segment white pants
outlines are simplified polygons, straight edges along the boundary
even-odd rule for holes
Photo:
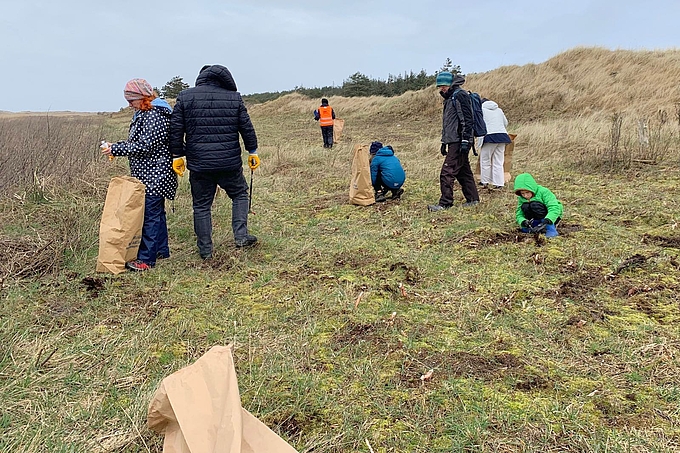
[[[504,186],[504,154],[506,143],[487,143],[482,146],[480,153],[480,168],[481,184],[492,184],[495,186]]]

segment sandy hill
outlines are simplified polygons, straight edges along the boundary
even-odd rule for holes
[[[540,64],[505,66],[485,73],[469,74],[464,87],[496,101],[517,123],[556,117],[573,117],[599,113],[621,113],[647,116],[656,114],[660,110],[680,113],[680,49],[650,51],[612,50],[601,48],[576,48],[560,54]],[[409,92],[395,98],[370,97],[364,98],[331,97],[331,104],[342,112],[386,113],[405,117],[411,114],[439,114],[441,103],[434,87],[417,92]],[[289,111],[307,112],[317,107],[318,101],[294,93],[264,104],[252,106],[255,115],[263,108],[270,113],[283,113]]]

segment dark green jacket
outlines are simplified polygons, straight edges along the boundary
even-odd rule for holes
[[[551,191],[545,187],[538,185],[532,176],[528,173],[519,174],[515,179],[514,190],[517,195],[518,201],[516,212],[516,219],[519,225],[526,219],[521,208],[522,204],[532,201],[537,201],[543,203],[546,207],[549,213],[545,216],[553,222],[558,218],[562,216],[563,211],[563,207],[561,203]],[[530,191],[535,195],[530,199],[526,199],[518,194],[518,190],[526,190]]]

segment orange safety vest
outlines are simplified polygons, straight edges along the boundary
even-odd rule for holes
[[[322,106],[318,108],[319,116],[319,122],[320,126],[331,126],[334,124],[332,116],[332,108],[329,106]]]

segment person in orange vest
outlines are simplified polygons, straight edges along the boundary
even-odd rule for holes
[[[332,148],[333,144],[333,126],[335,117],[335,113],[329,104],[327,99],[323,98],[321,101],[321,105],[318,109],[314,111],[314,117],[315,121],[319,121],[320,126],[324,143],[324,148]]]

